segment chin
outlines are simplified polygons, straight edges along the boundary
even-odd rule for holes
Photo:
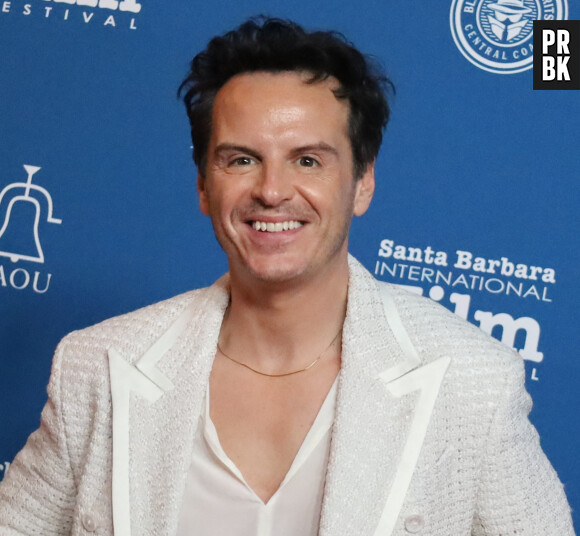
[[[247,272],[254,278],[265,283],[283,283],[298,279],[308,273],[308,267],[302,263],[290,262],[273,262],[265,262],[246,265]]]
[[[271,269],[254,270],[250,269],[249,271],[254,278],[265,283],[282,283],[291,281],[296,279],[303,275],[303,271],[289,268],[291,267],[276,267]]]

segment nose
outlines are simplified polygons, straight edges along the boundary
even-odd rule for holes
[[[264,163],[258,176],[252,192],[254,199],[258,200],[265,206],[275,207],[292,198],[294,191],[290,172],[284,169],[284,166],[272,163]]]

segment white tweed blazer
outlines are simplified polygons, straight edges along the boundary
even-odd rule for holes
[[[524,388],[523,362],[517,354],[435,303],[376,280],[351,257],[347,312],[343,334],[342,368],[320,526],[319,536],[383,536],[417,534],[433,536],[553,536],[573,535],[570,512],[562,486],[541,449],[537,433],[527,418],[532,403]],[[64,535],[169,536],[175,534],[195,430],[210,373],[223,314],[229,300],[228,279],[226,275],[209,288],[200,289],[68,335],[56,352],[41,424],[14,461],[0,487],[0,535]]]

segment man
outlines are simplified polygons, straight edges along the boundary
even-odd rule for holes
[[[540,448],[537,434],[527,419],[531,401],[523,389],[523,362],[510,350],[432,302],[376,281],[347,251],[350,219],[365,213],[374,191],[374,163],[388,116],[383,77],[374,73],[365,57],[334,33],[308,33],[293,23],[269,19],[250,22],[215,40],[196,58],[182,87],[191,123],[201,211],[211,217],[215,233],[228,258],[230,272],[211,287],[192,292],[67,336],[57,350],[42,425],[17,457],[0,489],[0,526],[4,534],[205,535],[471,535],[573,535],[569,510],[560,482]]]

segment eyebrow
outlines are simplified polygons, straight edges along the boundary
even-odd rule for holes
[[[318,142],[320,143],[310,144],[293,148],[291,152],[294,154],[298,154],[312,152],[324,152],[329,153],[335,156],[338,156],[338,150],[334,147],[324,142]],[[238,152],[246,154],[253,157],[260,158],[261,156],[259,152],[247,147],[226,142],[218,145],[215,149],[215,154],[218,155],[225,152]]]
[[[214,154],[219,155],[225,152],[239,152],[253,157],[260,158],[260,154],[256,151],[244,146],[228,143],[220,143],[215,149]]]
[[[296,148],[291,151],[295,154],[313,152],[324,152],[329,153],[335,156],[338,156],[338,150],[334,147],[324,142],[319,142],[319,143],[302,146]]]

